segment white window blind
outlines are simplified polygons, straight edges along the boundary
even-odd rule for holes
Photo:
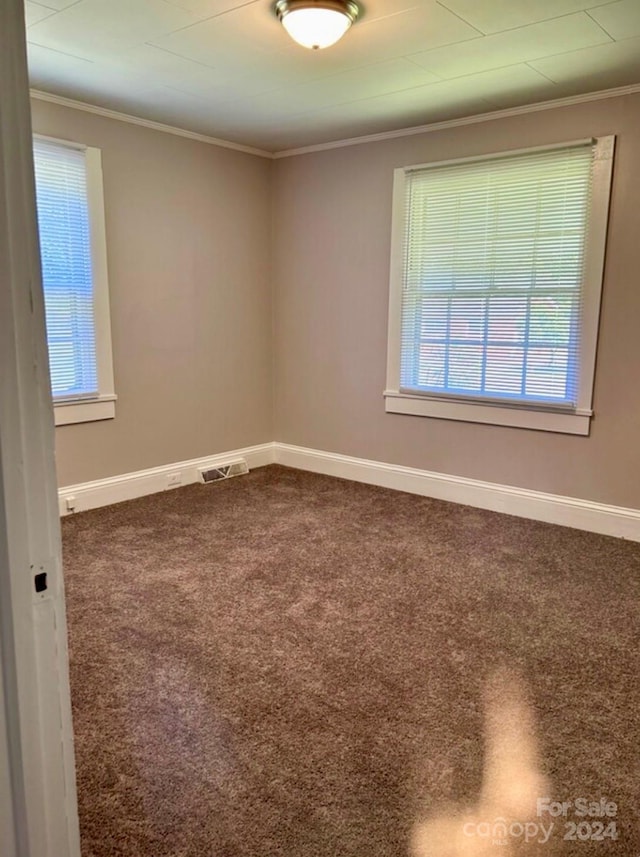
[[[96,398],[98,394],[90,223],[87,195],[86,151],[37,138],[34,142],[34,154],[37,206],[52,390],[54,401]]]
[[[403,261],[400,390],[408,393],[535,406],[575,408],[578,396],[585,240],[587,234],[594,146],[586,142],[568,147],[406,171]]]

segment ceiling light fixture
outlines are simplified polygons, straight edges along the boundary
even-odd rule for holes
[[[310,49],[320,49],[335,44],[347,31],[357,18],[360,10],[357,4],[351,0],[277,0],[275,7],[276,14],[293,40],[301,45]]]

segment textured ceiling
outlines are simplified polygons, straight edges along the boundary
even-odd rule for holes
[[[293,43],[275,17],[269,0],[27,0],[26,9],[31,83],[33,88],[270,151],[274,151],[428,123],[640,82],[640,0],[370,0],[362,0],[362,17],[338,45],[315,53]]]

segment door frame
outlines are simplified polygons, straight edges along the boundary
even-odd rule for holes
[[[0,780],[2,841],[8,857],[80,857],[68,666],[68,657],[54,450],[54,434],[36,217],[23,0],[2,0],[0,7],[0,528]],[[43,583],[46,574],[46,588],[36,592],[36,580]]]

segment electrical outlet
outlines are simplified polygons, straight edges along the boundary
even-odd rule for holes
[[[182,477],[181,473],[173,473],[168,476],[167,487],[170,488],[178,487],[182,485]]]

